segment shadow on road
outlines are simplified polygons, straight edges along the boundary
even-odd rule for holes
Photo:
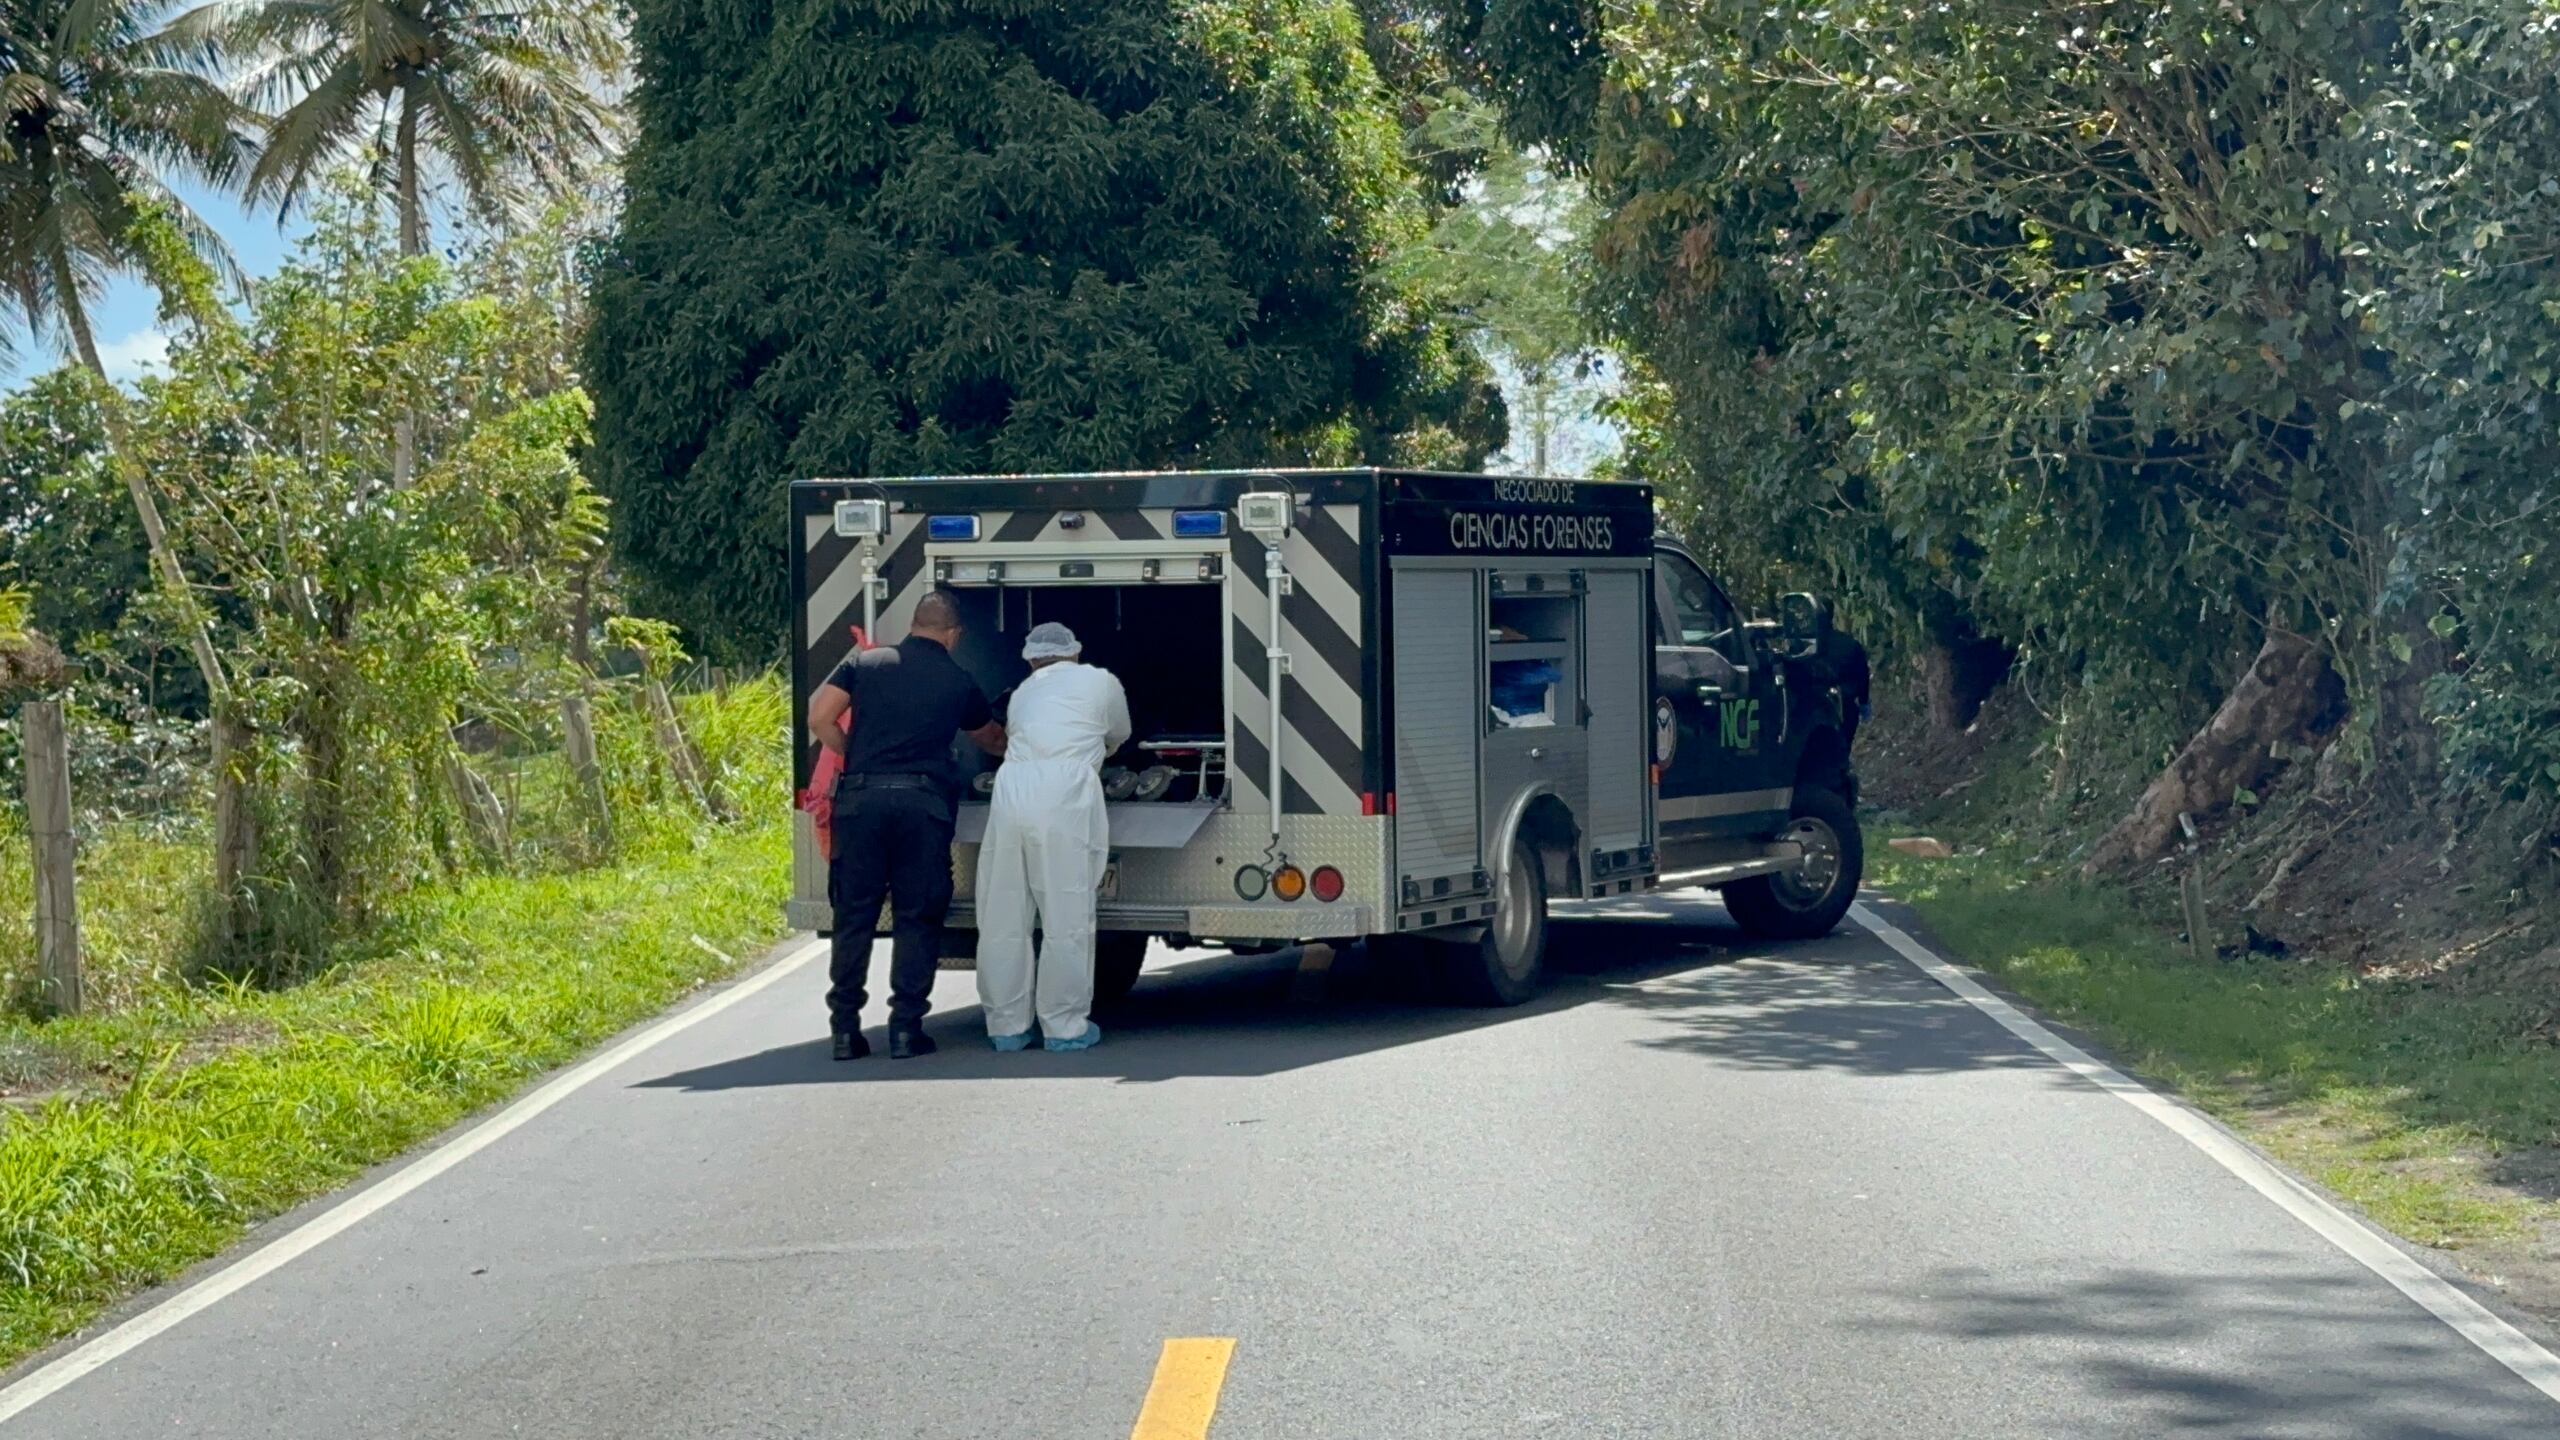
[[[2364,1275],[2282,1254],[2243,1251],[2224,1273],[2206,1274],[2090,1264],[2023,1278],[1970,1268],[1941,1269],[1915,1287],[1880,1293],[1862,1324],[1871,1330],[1943,1339],[1951,1368],[1969,1365],[1972,1346],[1985,1366],[2037,1365],[2072,1388],[2138,1398],[2150,1411],[2144,1434],[2272,1440],[2391,1437],[2395,1440],[2474,1440],[2556,1433],[2549,1405],[2517,1378],[2446,1330],[2427,1324]]]
[[[1266,1075],[1496,1026],[1518,1026],[1593,1004],[1624,1007],[1650,1020],[1625,1042],[1733,1066],[1906,1075],[2046,1064],[1969,1007],[1886,956],[1869,938],[1851,931],[1796,946],[1761,947],[1744,936],[1712,901],[1679,897],[1575,910],[1551,923],[1549,991],[1516,1009],[1454,1009],[1431,1000],[1423,978],[1352,948],[1340,953],[1317,1001],[1300,1001],[1299,951],[1260,957],[1214,956],[1152,965],[1133,994],[1101,1014],[1107,1044],[1084,1053],[998,1055],[983,1048],[981,1011],[973,1005],[937,1013],[929,1023],[943,1051],[923,1061],[835,1064],[823,1037],[644,1081],[642,1087],[701,1092],[779,1086],[898,1081],[1083,1077],[1146,1083],[1179,1077]]]

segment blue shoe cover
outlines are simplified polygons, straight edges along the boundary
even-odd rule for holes
[[[1069,1051],[1079,1051],[1091,1048],[1100,1043],[1103,1038],[1100,1026],[1088,1022],[1087,1027],[1081,1035],[1069,1039],[1043,1038],[1043,1049],[1050,1052]]]
[[[993,1049],[999,1052],[1010,1053],[1025,1051],[1032,1047],[1035,1036],[1035,1031],[1026,1031],[1009,1035],[990,1035],[989,1040]]]

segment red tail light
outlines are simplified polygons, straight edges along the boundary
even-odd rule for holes
[[[1345,889],[1345,881],[1341,872],[1332,866],[1323,866],[1316,869],[1310,878],[1310,888],[1315,898],[1322,903],[1331,903],[1340,899]]]

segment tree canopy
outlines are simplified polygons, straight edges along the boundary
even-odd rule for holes
[[[1586,164],[1601,206],[1591,299],[1606,332],[1645,359],[1659,387],[1635,412],[1676,512],[1738,572],[1843,591],[1860,622],[1924,647],[1992,636],[2160,759],[2268,633],[2311,637],[2354,697],[2348,750],[2421,795],[2439,778],[2518,794],[2560,786],[2560,604],[2544,554],[2560,325],[2551,258],[2560,235],[2560,35],[2528,0],[2428,0],[2396,6],[2156,0],[2133,6],[2000,0],[1952,7],[1869,0],[1799,10],[1720,0],[1683,7],[1578,7],[1551,30],[1506,23],[1524,4],[1449,5],[1443,36],[1481,49],[1491,72],[1547,76],[1510,119]]]
[[[599,406],[594,471],[617,507],[616,543],[653,600],[710,643],[757,656],[776,650],[785,613],[784,486],[791,477],[1367,461],[1469,464],[1502,441],[1499,407],[1481,370],[1382,263],[1424,225],[1415,183],[1350,8],[1327,0],[1120,0],[1072,7],[992,0],[732,6],[641,0],[633,27],[640,79],[624,229],[598,284],[589,365]]]

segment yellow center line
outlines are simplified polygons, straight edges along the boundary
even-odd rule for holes
[[[1132,1433],[1131,1440],[1204,1440],[1214,1414],[1225,1374],[1236,1342],[1231,1338],[1170,1338],[1164,1342],[1152,1382]]]

